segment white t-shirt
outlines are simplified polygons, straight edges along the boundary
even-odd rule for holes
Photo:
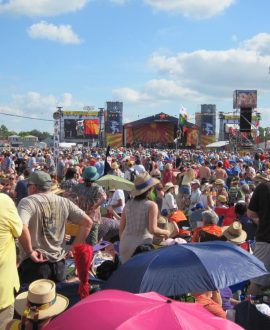
[[[133,166],[135,170],[136,171],[140,174],[146,172],[145,167],[141,164],[136,164]]]
[[[166,193],[162,201],[162,206],[161,210],[167,210],[169,214],[173,209],[177,210],[177,205],[175,199],[175,198],[172,193],[168,192],[169,193]]]
[[[117,189],[114,193],[110,202],[109,205],[116,205],[121,198],[122,202],[123,205],[115,208],[114,209],[117,214],[122,214],[125,204],[125,196],[123,190],[119,189]]]

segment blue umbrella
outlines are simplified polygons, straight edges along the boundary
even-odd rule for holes
[[[104,288],[114,289],[118,289],[135,293],[141,293],[155,291],[163,295],[170,296],[179,295],[192,292],[202,292],[224,288],[240,282],[267,274],[264,264],[255,257],[244,250],[230,243],[217,241],[215,242],[195,243],[176,245],[136,255],[112,274]]]

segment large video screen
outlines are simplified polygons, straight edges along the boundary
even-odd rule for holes
[[[78,119],[64,119],[64,134],[65,138],[76,139],[89,138],[93,137],[94,138],[98,137],[99,133],[100,126],[99,123],[99,119],[82,119],[84,120]]]
[[[257,90],[235,90],[233,96],[233,107],[234,109],[245,108],[257,108]]]

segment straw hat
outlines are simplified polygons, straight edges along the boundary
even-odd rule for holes
[[[166,163],[164,167],[166,171],[167,170],[171,170],[173,166],[172,165],[171,163]]]
[[[57,195],[65,192],[65,190],[60,188],[58,184],[56,183],[54,183],[51,187],[51,192],[52,192]]]
[[[217,198],[217,200],[223,203],[226,203],[227,201],[227,200],[226,196],[222,195],[218,195]]]
[[[119,166],[117,162],[112,162],[111,167],[111,169],[115,170],[119,168]]]
[[[266,175],[268,174],[263,173],[259,174],[261,173],[257,173],[255,177],[254,176],[253,181],[258,182],[268,182],[270,181],[268,176]]]
[[[227,239],[229,241],[233,243],[241,244],[241,243],[245,242],[246,238],[247,238],[247,234],[242,228],[242,224],[238,221],[234,221],[230,226],[226,226],[222,228],[223,234]]]
[[[205,183],[201,188],[201,191],[204,192],[212,187],[211,186],[209,183]]]
[[[224,185],[224,180],[220,179],[216,179],[218,180],[215,180],[215,184],[218,185]]]
[[[145,172],[136,176],[134,183],[134,188],[132,192],[131,192],[134,197],[138,196],[142,194],[148,190],[152,187],[153,187],[160,182],[158,179],[152,177],[146,172]]]
[[[28,292],[24,292],[20,294],[16,297],[15,304],[15,309],[18,314],[25,317],[29,319],[41,320],[55,316],[61,313],[68,307],[69,301],[66,297],[56,293],[56,287],[54,282],[46,279],[41,279],[31,283],[28,288]]]
[[[175,188],[175,185],[171,182],[167,182],[164,187],[164,192],[167,192],[169,189],[174,188]]]
[[[163,216],[160,216],[158,219],[158,227],[160,227],[162,229],[168,230],[170,234],[169,236],[170,236],[175,233],[175,228],[172,222],[169,222],[167,218]]]

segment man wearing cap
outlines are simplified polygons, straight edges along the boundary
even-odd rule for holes
[[[190,203],[189,210],[191,210],[198,202],[199,204],[201,194],[200,185],[200,181],[197,179],[193,179],[195,180],[191,181],[191,190]]]
[[[92,219],[83,211],[71,201],[66,198],[58,196],[51,191],[52,180],[49,174],[42,171],[35,171],[30,176],[28,180],[28,192],[29,196],[22,199],[18,205],[18,212],[22,220],[23,226],[22,234],[19,240],[20,244],[20,278],[22,283],[29,283],[36,279],[45,278],[50,279],[57,282],[65,280],[65,258],[68,252],[65,243],[65,234],[66,224],[68,220],[73,223],[78,225],[78,233],[71,247],[78,243],[83,243],[91,229],[92,225]]]

